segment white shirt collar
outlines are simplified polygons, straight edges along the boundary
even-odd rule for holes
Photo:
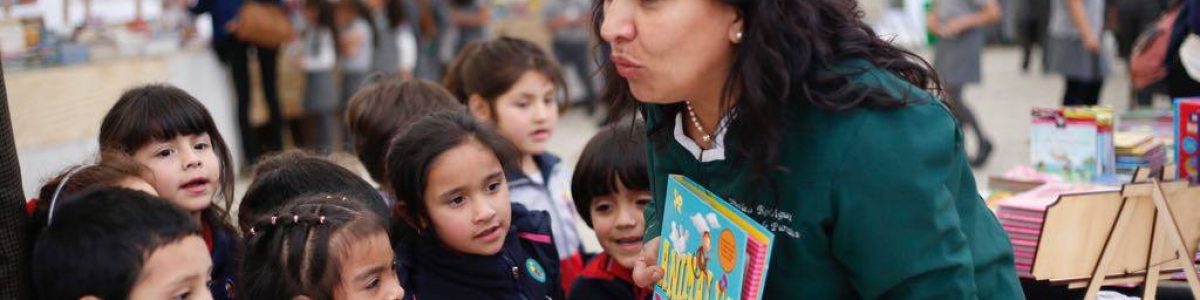
[[[728,116],[722,117],[714,137],[713,145],[712,149],[703,150],[698,144],[684,133],[683,111],[675,116],[674,137],[676,141],[699,161],[704,163],[725,160],[725,154],[724,140],[727,126],[729,121]]]

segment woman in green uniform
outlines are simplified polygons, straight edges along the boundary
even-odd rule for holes
[[[647,228],[642,258],[635,268],[635,282],[647,287],[663,275],[655,264],[667,174],[683,174],[723,197],[776,233],[776,242],[765,289],[765,299],[1022,299],[1008,237],[981,199],[962,146],[962,134],[945,105],[928,90],[939,90],[937,77],[923,60],[880,39],[862,20],[855,0],[598,0],[594,28],[610,51],[604,69],[613,114],[610,121],[639,111],[647,123],[648,153],[654,202],[646,208]]]

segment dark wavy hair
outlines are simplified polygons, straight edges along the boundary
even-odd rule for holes
[[[221,205],[211,205],[201,213],[204,220],[229,232],[233,232],[233,226],[229,223],[227,213],[232,206],[234,185],[233,162],[229,149],[207,108],[195,98],[181,89],[167,84],[149,84],[128,89],[107,113],[102,122],[98,139],[101,151],[116,151],[132,156],[139,148],[153,141],[169,140],[182,135],[208,134],[214,151],[220,162],[219,171],[219,189],[216,194]]]
[[[855,84],[849,79],[868,70],[858,70],[859,74],[838,74],[829,71],[840,62],[856,59],[862,59],[920,88],[942,93],[938,78],[927,61],[911,52],[900,48],[881,38],[862,19],[863,14],[855,0],[715,0],[735,8],[743,23],[743,39],[733,47],[733,61],[722,92],[720,107],[728,107],[738,115],[730,121],[727,129],[730,135],[758,139],[754,144],[731,145],[733,150],[750,159],[754,181],[774,186],[767,178],[771,172],[788,171],[778,166],[782,133],[780,124],[789,119],[793,110],[781,109],[794,101],[803,101],[814,108],[834,112],[858,108],[891,109],[907,106],[910,99],[895,99],[883,90]],[[603,61],[601,72],[608,83],[603,95],[610,107],[606,122],[614,122],[635,112],[639,106],[629,89],[627,81],[618,75],[611,61]],[[652,139],[670,134],[673,118],[663,118],[655,124],[647,124]],[[682,103],[668,105],[647,106],[643,109],[657,110],[664,116],[673,116],[685,109]],[[593,33],[598,37],[603,19],[603,1],[596,1],[593,6]],[[610,49],[606,42],[601,41],[600,48]]]

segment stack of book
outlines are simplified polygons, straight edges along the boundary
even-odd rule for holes
[[[1116,169],[1118,174],[1132,174],[1139,168],[1158,168],[1163,166],[1166,162],[1167,158],[1165,145],[1151,134],[1141,133],[1116,133],[1114,139],[1114,143],[1116,155]]]
[[[1008,234],[1014,249],[1015,263],[1018,276],[1025,278],[1032,278],[1032,269],[1036,255],[1047,207],[1056,202],[1061,194],[1079,193],[1113,189],[1113,188],[1082,184],[1075,184],[1052,182],[1009,198],[1000,203],[996,214],[1003,228]]]

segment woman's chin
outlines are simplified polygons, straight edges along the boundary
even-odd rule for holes
[[[643,87],[639,88],[631,83],[630,88],[631,93],[639,102],[651,104],[669,104],[682,102],[682,99],[678,97],[671,97],[661,93],[657,93],[648,88]]]

